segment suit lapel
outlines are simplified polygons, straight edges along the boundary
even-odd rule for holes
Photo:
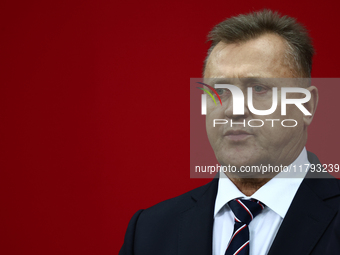
[[[196,202],[194,206],[182,212],[178,244],[179,242],[179,255],[212,255],[212,242],[213,220],[214,219],[213,215],[218,183],[218,178],[214,178],[207,186],[207,189],[201,194],[196,194],[191,197]]]
[[[306,255],[310,253],[336,214],[337,211],[327,206],[324,200],[336,196],[340,195],[339,187],[338,186],[334,179],[315,179],[314,174],[308,174],[300,186],[285,217],[279,230],[268,254],[269,255],[279,255],[288,254],[292,255],[296,254],[301,255]],[[319,163],[318,159],[309,154],[309,161],[313,164]]]
[[[301,185],[286,215],[279,230],[268,254],[269,255],[292,254],[304,255],[309,254],[325,230],[328,225],[335,215],[336,211],[327,207],[321,199],[308,187],[306,179]],[[324,181],[323,179],[318,181]]]

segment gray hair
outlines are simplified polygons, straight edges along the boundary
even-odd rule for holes
[[[276,12],[266,9],[261,11],[232,17],[218,24],[212,29],[208,35],[208,41],[213,42],[208,50],[208,54],[204,62],[204,73],[208,58],[213,49],[219,42],[232,43],[244,42],[258,37],[267,33],[276,34],[284,38],[287,43],[287,48],[285,58],[289,67],[296,75],[304,77],[311,77],[312,59],[315,52],[312,43],[312,41],[305,27],[301,24],[297,23],[294,18],[286,16],[282,16]]]

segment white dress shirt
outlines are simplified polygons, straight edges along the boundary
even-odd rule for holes
[[[234,225],[234,215],[227,203],[236,198],[248,199],[253,198],[260,201],[266,205],[262,212],[253,219],[249,224],[250,244],[250,255],[263,255],[267,254],[282,222],[299,187],[307,171],[296,173],[291,171],[288,173],[281,172],[274,178],[269,181],[259,189],[250,197],[245,196],[222,171],[219,180],[214,212],[213,239],[213,255],[224,255],[230,239],[233,233]],[[296,160],[290,165],[300,165],[309,164],[305,147]]]

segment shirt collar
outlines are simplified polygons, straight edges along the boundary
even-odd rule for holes
[[[252,196],[248,197],[243,194],[223,172],[220,173],[218,188],[215,204],[214,218],[226,203],[236,198],[243,198],[248,199],[253,198],[259,200],[272,210],[283,218],[284,218],[297,191],[301,183],[307,172],[305,169],[305,164],[310,164],[308,160],[305,146],[302,151],[295,161],[289,166],[288,165],[289,172],[282,172],[280,173],[269,181],[253,194]],[[298,171],[300,170],[299,166],[302,166],[302,172]],[[296,169],[296,172],[293,171],[295,165]]]

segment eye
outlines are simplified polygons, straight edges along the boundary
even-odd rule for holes
[[[219,89],[216,89],[217,94],[219,95],[223,95],[224,91],[225,90],[221,88],[217,88]]]
[[[258,85],[254,85],[256,86],[253,86],[254,91],[258,93],[262,93],[266,92],[266,89],[262,86]]]
[[[220,98],[224,98],[229,96],[230,94],[230,90],[228,89],[219,88],[215,89],[216,91],[216,92]]]

